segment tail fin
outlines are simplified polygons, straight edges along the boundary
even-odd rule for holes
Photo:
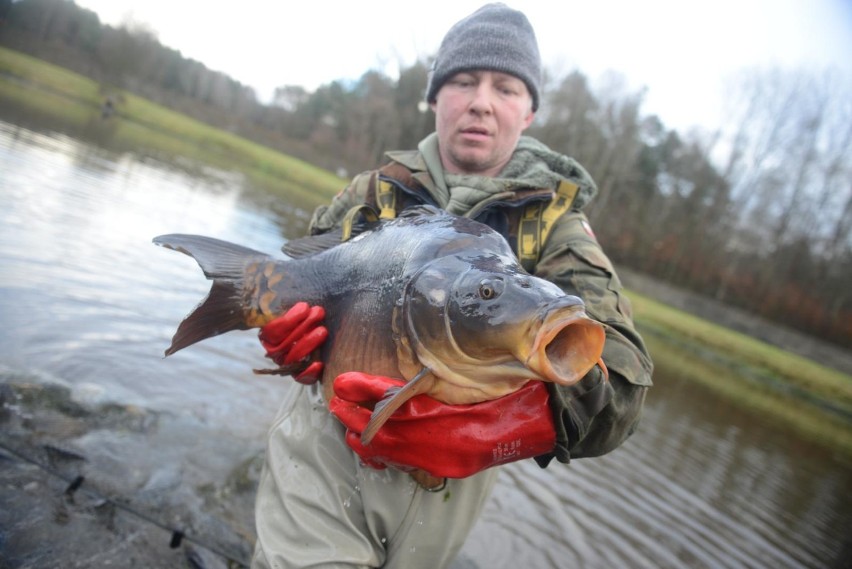
[[[180,252],[195,258],[207,278],[213,280],[210,292],[198,307],[181,322],[165,355],[170,355],[199,341],[233,330],[244,330],[249,328],[245,321],[243,306],[244,300],[243,288],[246,266],[250,261],[270,258],[265,253],[217,239],[195,235],[171,234],[154,238],[153,243]]]

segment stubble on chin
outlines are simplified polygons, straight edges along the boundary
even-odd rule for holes
[[[495,162],[492,156],[475,150],[462,148],[463,149],[451,149],[449,153],[449,157],[453,165],[464,173],[469,174],[478,174],[487,171],[493,167]]]

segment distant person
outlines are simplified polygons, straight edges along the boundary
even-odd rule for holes
[[[101,109],[102,113],[101,115],[102,119],[106,119],[110,118],[113,114],[115,110],[115,103],[113,98],[111,95],[106,97],[102,105]]]
[[[389,164],[358,176],[329,205],[318,208],[309,224],[312,235],[335,229],[352,205],[378,203],[377,180],[393,180],[393,212],[418,204],[433,204],[461,217],[468,215],[500,231],[515,248],[523,214],[533,202],[560,214],[528,270],[584,300],[589,315],[605,325],[607,338],[603,356],[610,378],[597,365],[576,386],[564,387],[533,381],[512,395],[473,405],[475,412],[457,413],[460,408],[420,395],[401,408],[367,446],[361,444],[359,426],[370,412],[366,405],[380,399],[387,388],[400,383],[394,378],[368,375],[357,370],[334,379],[336,418],[328,411],[316,381],[322,374],[322,362],[307,358],[291,392],[272,425],[256,501],[257,540],[253,568],[327,567],[386,567],[434,569],[444,567],[457,555],[491,492],[499,464],[532,457],[541,465],[603,455],[618,447],[635,429],[651,379],[652,361],[632,322],[630,305],[611,264],[600,247],[582,210],[597,193],[592,179],[577,162],[522,134],[531,123],[540,104],[541,63],[535,34],[525,15],[502,4],[488,4],[454,25],[444,37],[429,77],[426,98],[435,114],[436,130],[411,151],[388,153]],[[280,365],[290,355],[311,353],[326,338],[322,308],[301,306],[268,324],[259,334],[267,355]],[[447,481],[430,491],[414,483],[404,469],[422,469]]]

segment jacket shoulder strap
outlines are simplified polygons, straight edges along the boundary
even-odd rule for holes
[[[538,261],[543,247],[557,219],[564,213],[569,210],[579,190],[579,186],[567,180],[562,180],[557,187],[555,197],[547,203],[537,202],[530,204],[525,207],[520,219],[517,236],[517,250],[520,263],[527,271],[532,272]]]
[[[391,219],[395,218],[401,206],[398,184],[408,188],[419,188],[421,184],[414,177],[410,169],[393,160],[375,172],[375,180],[371,186],[372,192],[367,201],[378,210],[380,219]]]

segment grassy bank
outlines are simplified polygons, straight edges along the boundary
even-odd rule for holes
[[[634,305],[636,322],[646,341],[660,375],[695,381],[741,405],[760,412],[774,423],[789,426],[816,443],[831,447],[852,458],[852,377],[812,361],[774,347],[759,340],[712,323],[635,293],[629,293]]]
[[[195,120],[127,92],[103,85],[62,68],[11,50],[0,47],[0,104],[34,114],[77,133],[85,133],[108,139],[110,144],[116,147],[150,152],[164,158],[181,156],[218,168],[241,171],[256,184],[269,190],[300,198],[299,202],[311,207],[328,201],[346,182],[326,171],[261,145]],[[115,113],[107,119],[102,117],[102,107],[107,95],[115,100]]]

